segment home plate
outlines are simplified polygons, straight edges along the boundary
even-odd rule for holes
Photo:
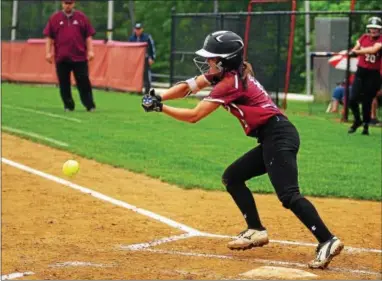
[[[239,275],[244,276],[250,278],[260,277],[264,278],[277,279],[300,279],[315,278],[319,276],[303,270],[281,267],[267,266],[263,266],[258,268],[257,268],[241,274]]]

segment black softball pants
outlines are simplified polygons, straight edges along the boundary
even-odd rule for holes
[[[95,104],[93,98],[92,88],[89,77],[88,63],[87,61],[77,62],[67,61],[64,61],[56,63],[56,69],[57,75],[59,82],[60,92],[61,98],[64,104],[65,109],[71,110],[75,110],[75,105],[74,101],[72,97],[71,87],[70,74],[72,70],[76,81],[77,88],[79,92],[81,101],[82,103],[88,111],[95,108]]]
[[[279,199],[284,207],[291,210],[300,220],[315,236],[320,243],[324,242],[332,238],[332,235],[324,224],[313,205],[304,197],[300,193],[298,182],[297,153],[299,149],[300,142],[298,133],[295,127],[283,116],[274,116],[257,133],[260,145],[249,151],[238,159],[227,168],[224,173],[222,179],[225,186],[242,213],[246,221],[249,228],[257,229],[261,230],[265,229],[261,223],[253,195],[245,183],[247,180],[267,173]]]
[[[369,124],[371,117],[372,102],[378,91],[380,87],[381,83],[381,79],[380,74],[378,70],[371,70],[359,67],[358,67],[352,87],[349,100],[349,106],[354,116],[354,122],[360,124],[362,123],[360,116],[359,103],[363,104],[362,105],[362,113],[363,121],[366,126]]]

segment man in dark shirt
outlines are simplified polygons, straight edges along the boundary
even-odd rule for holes
[[[52,46],[54,44],[54,58],[56,66],[56,70],[59,82],[61,98],[64,104],[65,111],[73,111],[75,107],[71,92],[70,73],[73,71],[82,104],[84,105],[89,112],[95,110],[95,104],[93,100],[92,88],[89,77],[88,62],[92,60],[94,56],[92,41],[92,37],[95,33],[95,31],[85,14],[74,9],[75,4],[75,0],[62,1],[63,10],[55,13],[51,16],[43,32],[47,38],[46,45],[46,59],[49,63],[53,63]]]
[[[134,30],[134,34],[130,36],[128,41],[131,42],[146,42],[147,46],[145,60],[144,81],[145,91],[146,95],[148,93],[151,86],[151,66],[154,62],[155,61],[156,53],[154,41],[151,36],[152,35],[142,32],[144,31],[142,23],[136,23],[135,26]]]

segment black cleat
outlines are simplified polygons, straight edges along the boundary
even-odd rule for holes
[[[354,121],[353,125],[349,128],[348,133],[350,134],[355,133],[358,128],[362,125],[362,122],[360,121]]]
[[[369,135],[369,131],[368,127],[364,127],[362,133],[362,135]]]

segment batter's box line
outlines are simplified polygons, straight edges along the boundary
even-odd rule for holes
[[[258,263],[270,265],[289,266],[297,267],[302,268],[309,269],[307,265],[302,263],[294,262],[282,261],[261,259],[257,258],[241,258],[233,256],[201,253],[197,253],[187,252],[168,250],[152,249],[146,248],[147,249],[134,250],[136,251],[157,253],[160,254],[166,254],[173,255],[186,256],[208,258],[212,258],[228,260],[243,261],[254,263]],[[334,272],[349,273],[364,275],[372,275],[381,277],[381,273],[379,272],[364,270],[360,270],[344,268],[334,267],[330,267],[325,270],[325,272],[332,271]]]
[[[167,243],[189,238],[194,237],[216,238],[225,239],[232,239],[236,236],[231,236],[215,234],[202,232],[191,232],[180,235],[165,237],[160,239],[156,239],[148,242],[134,244],[128,245],[121,245],[120,248],[124,250],[140,250]],[[294,241],[272,240],[271,238],[270,243],[286,245],[304,246],[311,247],[317,247],[317,244],[301,242]],[[358,253],[362,252],[375,253],[381,253],[381,250],[364,248],[345,247],[344,251],[348,253]]]
[[[2,162],[8,165],[60,184],[89,195],[101,200],[132,211],[150,218],[187,233],[181,239],[174,238],[169,241],[165,238],[155,241],[161,244],[174,241],[185,238],[189,238],[195,236],[221,238],[232,238],[232,236],[214,234],[203,232],[155,213],[135,206],[108,196],[101,193],[52,175],[43,172],[13,161],[2,157]],[[316,244],[294,241],[270,240],[274,243],[295,245],[316,247]],[[377,249],[373,249],[349,247],[345,247],[346,252],[363,252],[382,253],[382,250]],[[153,241],[145,243],[140,243],[146,245],[155,242]]]
[[[142,243],[127,245],[120,245],[119,248],[123,250],[129,250],[134,251],[146,249],[155,246],[170,242],[172,242],[193,237],[200,236],[192,233],[184,233],[186,234],[177,235],[151,241],[146,243]]]

